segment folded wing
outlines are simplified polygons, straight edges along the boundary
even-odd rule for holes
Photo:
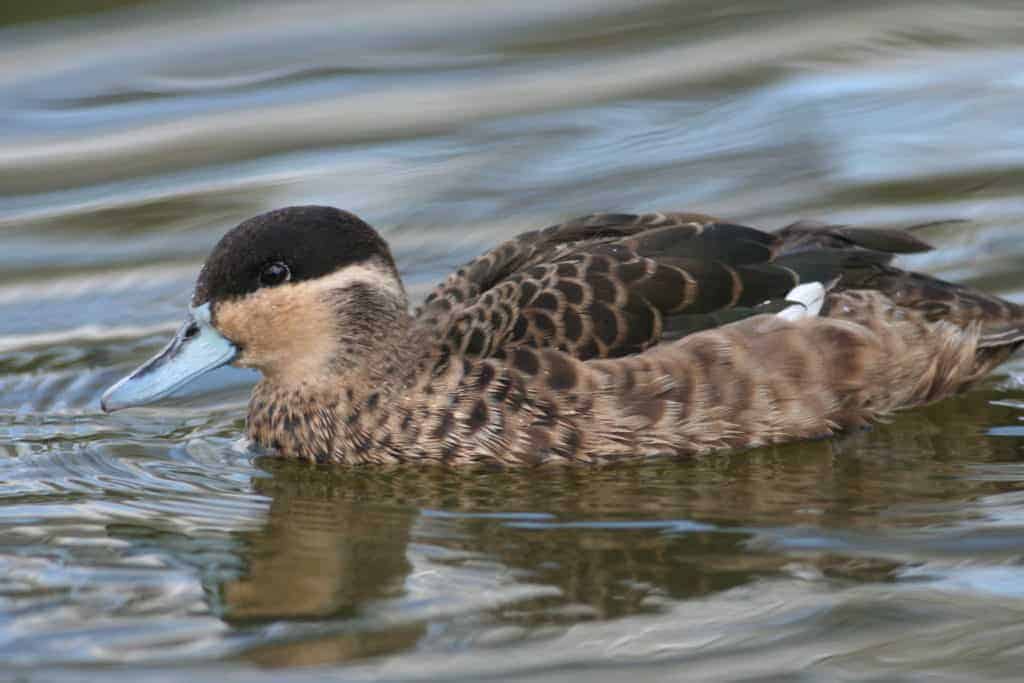
[[[852,228],[805,222],[795,224],[773,234],[698,213],[605,214],[587,216],[515,237],[460,268],[428,296],[418,314],[425,323],[436,327],[451,352],[474,357],[504,357],[515,347],[556,348],[581,359],[629,356],[658,344],[759,314],[783,310],[785,294],[800,284],[815,281],[841,289],[878,286],[886,278],[903,274],[888,265],[895,254],[923,251],[931,248],[907,232],[894,229]]]

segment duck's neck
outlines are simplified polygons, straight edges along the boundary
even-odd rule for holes
[[[442,354],[432,331],[416,324],[406,310],[383,317],[377,314],[371,320],[350,322],[327,367],[318,372],[299,377],[280,373],[266,373],[253,391],[249,407],[248,434],[258,446],[278,450],[282,455],[315,461],[330,453],[337,437],[345,428],[343,418],[372,395],[376,401],[386,401],[411,386],[417,376]]]
[[[335,393],[349,389],[345,394],[358,398],[375,392],[383,397],[406,388],[425,362],[439,353],[434,330],[419,325],[405,310],[388,322],[386,326],[376,327],[369,342],[354,344],[336,358],[332,367],[333,376],[331,382]]]

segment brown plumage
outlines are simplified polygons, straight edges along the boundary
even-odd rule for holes
[[[196,292],[229,292],[221,298],[197,295],[194,306],[211,305],[213,327],[239,349],[234,363],[259,368],[265,376],[253,393],[247,431],[253,441],[289,457],[337,463],[427,462],[461,464],[599,463],[657,455],[688,455],[826,436],[865,424],[885,413],[934,401],[970,386],[1024,343],[1024,309],[991,296],[891,266],[892,256],[930,248],[907,232],[798,223],[773,234],[695,214],[598,214],[518,236],[466,265],[444,281],[411,316],[389,252],[369,226],[350,214],[320,207],[298,207],[265,214],[240,225],[222,244],[248,243],[247,263],[288,263],[292,279],[267,287],[232,265],[230,247],[218,246],[200,277]],[[812,280],[831,287],[820,315],[780,316],[790,290]],[[311,223],[336,240],[313,257],[289,253],[287,244],[320,238]],[[359,245],[357,256],[345,247],[347,238]]]

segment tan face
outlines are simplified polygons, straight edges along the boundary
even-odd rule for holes
[[[405,292],[395,274],[382,264],[371,263],[346,266],[335,273],[317,279],[263,288],[239,298],[213,303],[213,326],[240,349],[233,364],[257,369],[278,384],[314,383],[327,379],[338,364],[358,352],[360,338],[373,332],[361,319],[357,291],[368,291],[394,306],[406,308]]]

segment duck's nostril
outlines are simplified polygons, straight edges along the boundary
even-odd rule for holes
[[[188,340],[195,336],[199,333],[199,329],[198,324],[193,322],[186,329],[184,333],[184,339]]]

